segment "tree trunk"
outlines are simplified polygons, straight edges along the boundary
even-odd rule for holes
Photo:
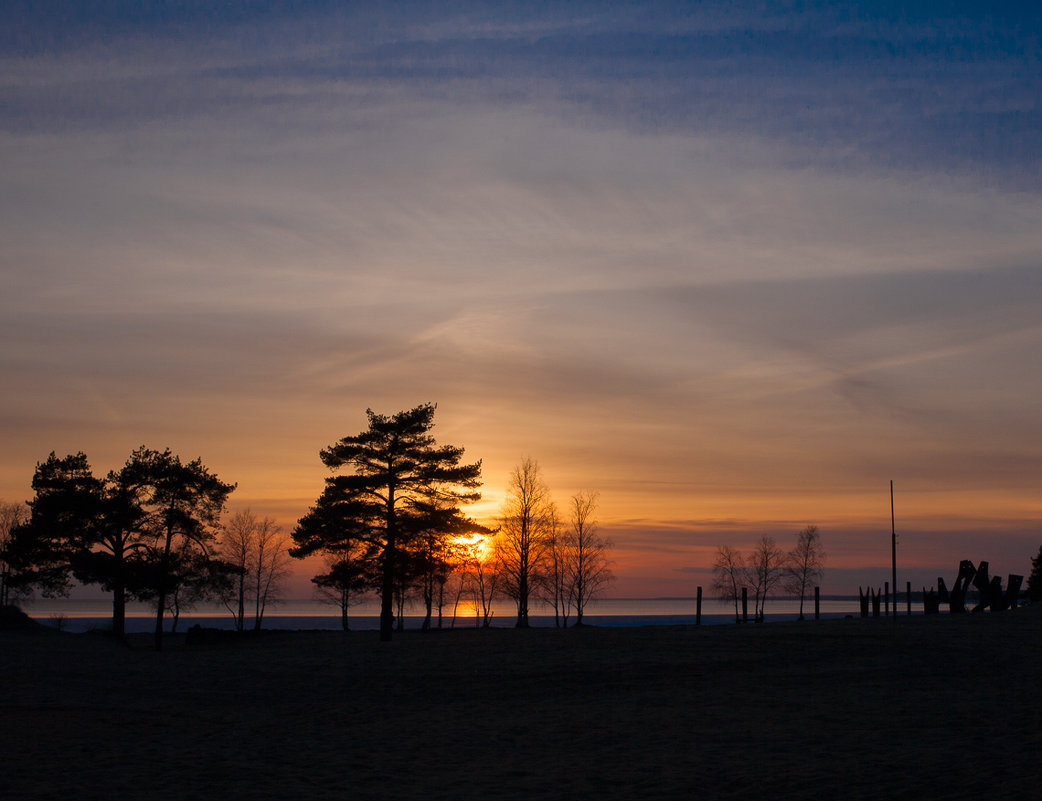
[[[236,629],[240,632],[244,632],[245,598],[245,573],[239,576],[238,597],[238,602],[236,622]]]
[[[381,592],[380,641],[390,642],[392,638],[394,621],[393,601],[394,587],[394,573],[392,563],[393,544],[389,543],[385,553]]]
[[[396,566],[396,523],[394,506],[395,500],[395,487],[393,481],[388,487],[386,523],[386,545],[384,550],[383,569],[381,593],[380,640],[384,642],[391,642],[393,635],[394,618],[393,601]],[[390,472],[390,464],[387,471]]]
[[[112,632],[113,636],[122,639],[125,635],[125,618],[126,592],[121,582],[113,586],[113,599]]]
[[[172,544],[173,533],[168,527],[163,555],[160,564],[156,619],[154,635],[155,651],[161,651],[162,647],[164,613],[167,597],[167,587],[169,580],[168,574],[170,553]]]
[[[261,627],[261,622],[263,614],[262,591],[262,574],[264,567],[264,555],[262,549],[258,554],[255,588],[255,610],[254,631],[259,631]]]
[[[521,573],[518,589],[518,617],[516,625],[517,628],[525,628],[529,627],[528,603],[528,581],[527,570],[523,569]]]

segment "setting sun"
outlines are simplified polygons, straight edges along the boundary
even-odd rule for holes
[[[459,537],[455,538],[455,544],[466,553],[466,558],[483,562],[491,555],[492,547],[493,537],[488,535],[475,534],[467,537]]]

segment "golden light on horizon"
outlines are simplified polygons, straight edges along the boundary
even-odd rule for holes
[[[484,562],[491,554],[493,536],[489,535],[475,534],[474,535],[457,537],[455,541],[457,545],[468,552],[468,556],[473,558],[480,562]]]
[[[968,28],[964,47],[1005,76],[970,69],[903,18],[884,25],[919,44],[891,60],[902,81],[891,97],[859,46],[842,49],[843,69],[808,82],[802,36],[831,35],[833,12],[781,16],[764,40],[760,18],[737,5],[679,22],[684,31],[746,31],[720,40],[720,57],[744,104],[703,88],[720,73],[692,48],[664,62],[659,47],[622,47],[610,75],[591,76],[583,42],[678,41],[677,21],[623,8],[597,26],[524,5],[491,26],[479,11],[437,23],[454,34],[430,38],[428,18],[351,4],[313,4],[289,27],[273,15],[184,10],[186,34],[143,49],[141,36],[166,36],[166,21],[147,15],[113,27],[66,20],[83,51],[25,45],[53,36],[54,15],[23,3],[10,121],[3,134],[4,331],[0,501],[28,501],[35,462],[84,451],[98,476],[118,468],[140,444],[200,459],[223,480],[239,485],[229,501],[293,530],[331,477],[319,451],[366,428],[366,408],[387,415],[427,402],[438,404],[434,437],[482,463],[481,499],[461,510],[472,521],[496,527],[515,464],[535,459],[564,520],[569,497],[583,488],[599,492],[598,523],[617,545],[615,593],[660,595],[712,563],[717,544],[747,547],[766,533],[784,541],[808,524],[820,526],[833,567],[890,570],[890,479],[905,565],[919,559],[928,577],[975,553],[1023,572],[1038,540],[1042,372],[1037,370],[1042,314],[1042,193],[1032,181],[1039,149],[1025,146],[1020,99],[1038,96],[1034,71],[1019,69],[1021,19]],[[937,114],[923,116],[918,97],[936,98],[937,63],[952,73]],[[488,43],[509,47],[512,70],[488,69]],[[964,148],[944,120],[965,120],[977,148]],[[696,101],[683,115],[662,82]],[[992,114],[975,113],[997,91],[1009,101]],[[401,32],[372,48],[372,26]],[[201,90],[195,77],[209,69],[225,77]],[[546,29],[561,35],[527,40],[516,31]],[[403,72],[417,40],[428,55]],[[373,69],[358,71],[352,53],[366,52]],[[577,101],[566,88],[578,80],[586,89]],[[793,36],[794,47],[774,47],[778,35]],[[322,70],[300,69],[313,54]]]

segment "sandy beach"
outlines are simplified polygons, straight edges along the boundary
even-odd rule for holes
[[[148,649],[148,637],[123,645],[96,634],[0,632],[2,796],[7,799],[329,799],[844,798],[959,799],[973,797],[1039,798],[1042,744],[1042,608],[976,616],[857,619],[737,626],[409,632],[381,645],[373,632],[270,632],[258,637],[223,636],[194,643],[173,637],[162,654]]]

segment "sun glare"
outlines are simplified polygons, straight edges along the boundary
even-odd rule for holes
[[[490,554],[491,546],[491,537],[478,534],[473,535],[456,537],[456,543],[468,549],[478,561],[483,562],[487,559]]]

